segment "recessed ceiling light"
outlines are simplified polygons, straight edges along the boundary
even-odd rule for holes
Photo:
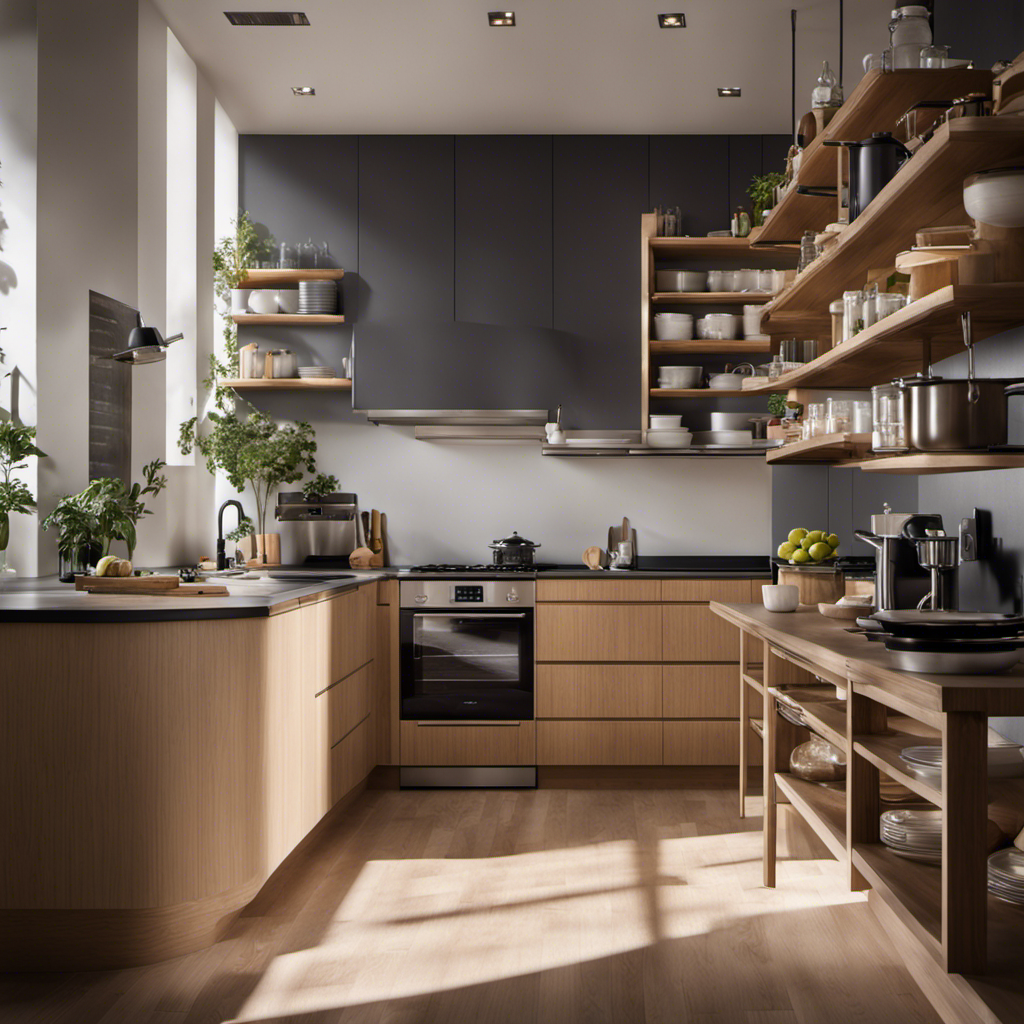
[[[310,21],[304,12],[257,12],[225,11],[224,14],[232,25],[249,27],[254,26],[284,27],[293,26],[310,26]]]
[[[516,23],[515,20],[515,13],[510,11],[493,11],[488,13],[488,22],[491,27],[514,27]]]
[[[315,88],[311,86],[293,86],[292,89],[293,95],[298,96],[315,96]]]
[[[737,87],[718,87],[717,92],[719,97],[741,97],[741,88]]]
[[[658,15],[658,19],[659,27],[663,29],[674,28],[686,28],[685,13],[663,13]]]

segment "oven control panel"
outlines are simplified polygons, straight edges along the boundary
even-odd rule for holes
[[[535,582],[531,580],[500,580],[475,582],[467,580],[404,580],[399,581],[399,602],[401,608],[437,609],[472,606],[483,609],[503,609],[508,611],[535,607]]]
[[[454,585],[452,588],[452,601],[455,603],[484,603],[484,589],[482,585]]]

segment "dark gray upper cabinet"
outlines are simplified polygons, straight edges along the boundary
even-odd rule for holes
[[[729,137],[729,219],[721,226],[729,227],[732,213],[737,206],[742,206],[749,215],[752,209],[752,202],[748,194],[752,178],[761,172],[762,135],[734,135]]]
[[[728,180],[724,173],[708,174],[708,168],[727,168],[729,153],[729,137],[709,135],[657,135],[650,138],[650,208],[680,207],[682,218],[682,233],[697,236],[706,235],[709,231],[728,229],[730,212]]]
[[[552,364],[560,386],[559,396],[566,426],[580,428],[639,428],[640,215],[648,208],[648,140],[646,136],[558,136],[554,138],[554,327],[563,334]]]
[[[547,136],[458,136],[455,141],[455,319],[506,326],[552,326],[552,244],[551,205],[552,139]]]
[[[358,321],[435,321],[454,318],[454,139],[450,136],[361,136],[359,182],[359,270],[365,292],[358,313]]]

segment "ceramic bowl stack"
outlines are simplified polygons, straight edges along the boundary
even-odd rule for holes
[[[303,366],[298,368],[298,376],[303,379],[335,379],[335,371],[332,367],[312,366]]]
[[[880,816],[880,841],[895,854],[913,860],[934,864],[941,864],[942,832],[942,812],[938,810],[893,809],[885,811]]]
[[[335,281],[299,281],[299,314],[335,314],[337,310],[337,287]]]
[[[1024,905],[1024,853],[1012,847],[997,850],[988,859],[988,890],[999,898],[1018,905]]]
[[[658,387],[664,389],[693,389],[701,387],[703,375],[703,368],[699,366],[662,366],[659,371]]]
[[[659,312],[653,316],[653,331],[655,340],[680,340],[687,341],[693,339],[694,319],[691,314],[668,312]]]
[[[993,778],[1012,778],[1024,776],[1024,749],[1019,745],[990,730],[988,744],[988,777]],[[941,789],[943,755],[941,746],[937,745],[906,746],[900,753],[900,758],[912,773]]]

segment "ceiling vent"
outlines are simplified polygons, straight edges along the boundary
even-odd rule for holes
[[[296,26],[310,26],[310,21],[304,12],[251,12],[225,11],[225,16],[233,26],[291,27]]]

